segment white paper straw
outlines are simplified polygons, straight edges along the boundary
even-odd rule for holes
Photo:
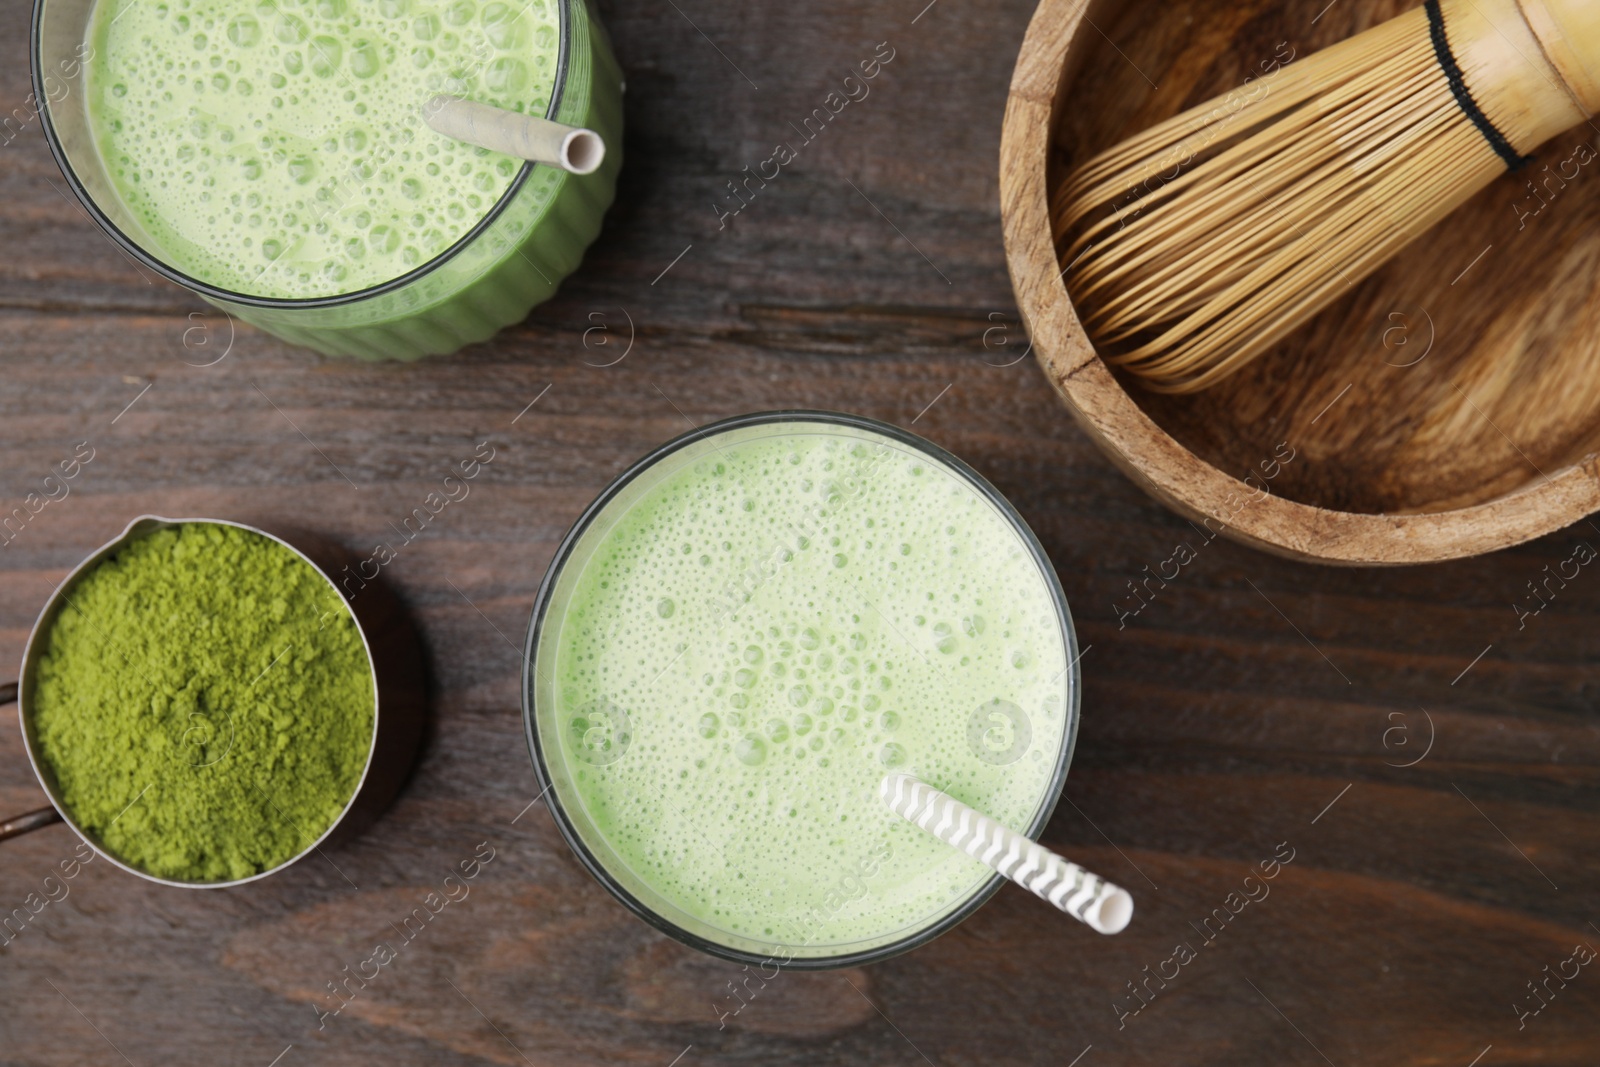
[[[605,142],[596,132],[443,94],[432,97],[423,108],[423,116],[428,126],[444,136],[519,158],[560,167],[574,174],[590,174],[600,166],[605,156]]]
[[[1132,917],[1134,903],[1129,893],[989,818],[909,774],[891,773],[882,778],[878,795],[890,809],[952,847],[956,847],[1102,934],[1115,934],[1125,929]]]

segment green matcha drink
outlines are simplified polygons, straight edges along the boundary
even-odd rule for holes
[[[1054,802],[1073,720],[1070,629],[1053,575],[1019,520],[971,478],[909,440],[872,431],[859,420],[831,422],[808,417],[743,426],[676,449],[623,487],[581,531],[546,592],[531,685],[540,756],[577,843],[636,903],[697,939],[747,955],[803,959],[847,956],[906,941],[953,915],[992,882],[994,872],[896,817],[874,798],[886,770],[909,771],[1012,827],[1035,830]]]
[[[240,317],[323,351],[401,358],[452,349],[520,318],[576,265],[611,198],[618,156],[620,75],[582,0],[49,0],[57,9],[89,2],[78,48],[83,55],[83,100],[50,108],[52,146],[99,218],[162,269]],[[437,93],[598,130],[612,146],[601,171],[581,177],[455,141],[427,127],[422,107]]]
[[[471,93],[484,103],[543,116],[554,80],[559,29],[550,0],[477,3],[473,0],[264,0],[101,0],[92,27],[88,104],[107,169],[120,195],[174,267],[236,292],[288,298],[333,296],[378,285],[440,255],[462,237],[503,194],[519,168],[516,161],[446,139],[420,123],[419,103],[434,92]]]

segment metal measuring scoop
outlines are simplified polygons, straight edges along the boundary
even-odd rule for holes
[[[358,573],[346,575],[346,583],[359,582],[357,589],[341,588],[335,576],[358,562],[347,550],[317,535],[286,528],[271,530],[231,520],[208,518],[174,519],[147,515],[134,519],[122,533],[85,559],[61,582],[40,613],[26,644],[19,681],[0,685],[0,704],[16,702],[23,738],[34,772],[52,805],[0,821],[0,841],[64,821],[109,863],[153,882],[191,888],[219,888],[254,881],[288,867],[322,845],[351,838],[371,824],[391,802],[408,775],[420,741],[426,708],[426,691],[421,647],[402,605],[385,583]],[[368,654],[375,695],[373,737],[361,779],[339,817],[310,845],[279,865],[244,879],[202,883],[171,880],[137,869],[108,851],[74,820],[41,756],[29,713],[36,668],[54,621],[63,610],[73,607],[71,593],[81,579],[103,560],[129,542],[154,531],[191,522],[230,526],[270,539],[299,556],[323,576],[349,607]]]

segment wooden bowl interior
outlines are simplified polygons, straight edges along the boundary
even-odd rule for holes
[[[1600,308],[1600,137],[1586,125],[1550,141],[1524,171],[1507,174],[1246,369],[1210,390],[1191,396],[1159,396],[1118,372],[1134,401],[1173,438],[1221,470],[1241,478],[1287,440],[1297,452],[1272,483],[1272,492],[1291,500],[1340,511],[1384,514],[1434,512],[1484,503],[1573,465],[1600,447],[1600,370],[1595,364]],[[1238,87],[1276,57],[1307,55],[1416,5],[1392,0],[1110,0],[1091,5],[1089,20],[1073,40],[1052,142],[1051,187],[1077,162],[1162,119]]]

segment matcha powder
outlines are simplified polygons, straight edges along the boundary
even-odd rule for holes
[[[242,879],[280,864],[304,850],[336,820],[358,785],[371,745],[375,708],[368,655],[350,612],[330,583],[298,555],[268,538],[232,526],[191,522],[135,538],[78,580],[47,634],[30,697],[38,753],[78,825],[120,860],[152,874],[177,881],[208,882]]]

